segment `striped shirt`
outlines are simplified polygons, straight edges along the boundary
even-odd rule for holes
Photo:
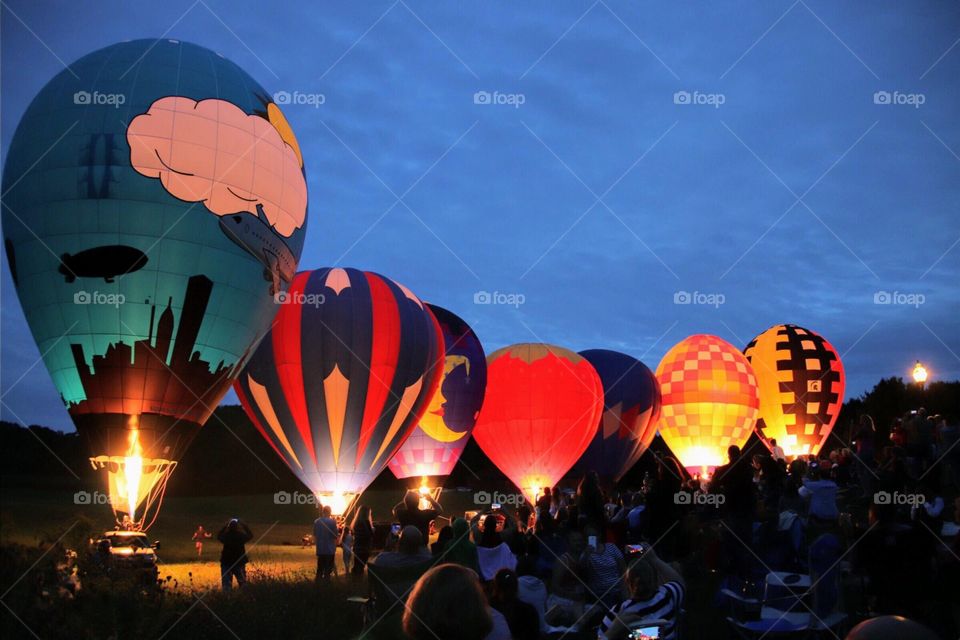
[[[650,598],[645,600],[629,599],[615,606],[602,622],[600,630],[600,638],[607,638],[606,633],[614,623],[618,615],[638,616],[639,619],[652,620],[662,619],[668,623],[660,629],[660,639],[665,640],[676,640],[677,636],[676,632],[678,619],[685,595],[684,588],[679,582],[671,581],[663,584]]]
[[[622,567],[624,560],[623,555],[617,547],[609,543],[605,543],[602,550],[589,553],[588,558],[589,567],[588,586],[591,592],[609,606],[619,601],[623,594],[620,588],[623,578],[623,571]]]

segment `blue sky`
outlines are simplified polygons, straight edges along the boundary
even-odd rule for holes
[[[270,91],[322,96],[322,104],[290,104],[284,109],[298,137],[307,167],[311,218],[301,269],[339,264],[377,271],[405,284],[422,298],[453,310],[472,324],[489,351],[514,342],[547,341],[575,349],[612,348],[638,356],[653,368],[671,345],[693,333],[713,333],[740,347],[771,325],[788,321],[822,333],[843,353],[850,396],[862,393],[883,376],[905,375],[919,357],[937,378],[960,379],[960,5],[948,2],[844,2],[777,0],[763,3],[539,2],[430,3],[409,1],[290,3],[193,1],[76,3],[9,0],[2,8],[2,149],[4,157],[18,120],[37,91],[66,65],[88,52],[128,38],[165,37],[196,42],[234,59]],[[4,258],[2,270],[2,418],[72,428],[25,324]]]

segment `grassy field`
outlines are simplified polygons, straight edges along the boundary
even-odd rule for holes
[[[220,526],[232,517],[240,517],[250,525],[255,541],[247,547],[251,561],[248,569],[251,579],[299,580],[313,575],[315,568],[314,548],[302,546],[301,537],[311,532],[317,509],[310,505],[276,504],[273,494],[263,495],[172,498],[166,500],[156,524],[149,531],[150,537],[162,543],[158,553],[162,578],[170,577],[170,587],[178,589],[202,590],[219,585],[218,557],[220,546],[215,537]],[[0,544],[16,543],[31,547],[55,541],[66,531],[94,533],[112,528],[112,518],[106,505],[76,505],[70,491],[0,488]],[[390,509],[402,496],[392,492],[375,491],[364,494],[363,502],[373,508],[375,515],[387,519]],[[444,494],[443,500],[449,514],[461,514],[472,505],[472,494],[452,491]],[[191,535],[199,523],[215,536],[205,542],[202,561],[198,561]],[[338,553],[337,562],[338,571],[343,571],[342,559]],[[68,535],[74,544],[81,541]]]
[[[315,557],[312,546],[302,547],[301,537],[312,530],[315,507],[275,504],[273,495],[232,496],[170,499],[165,504],[160,518],[149,536],[162,542],[158,554],[163,587],[158,593],[146,593],[134,586],[87,578],[78,597],[57,596],[54,577],[58,552],[47,552],[58,541],[68,548],[84,549],[87,538],[112,526],[110,511],[106,505],[76,505],[70,491],[2,488],[0,492],[0,584],[5,607],[0,615],[0,636],[7,638],[211,638],[287,638],[295,637],[354,638],[361,630],[360,608],[346,599],[367,594],[365,581],[342,577],[320,586],[314,585]],[[219,588],[219,543],[213,538],[207,541],[202,561],[197,561],[191,535],[198,523],[214,533],[226,520],[237,515],[249,523],[255,538],[249,546],[248,587],[225,595]],[[364,497],[384,516],[398,496],[386,493]],[[342,559],[338,554],[338,571],[343,572]]]

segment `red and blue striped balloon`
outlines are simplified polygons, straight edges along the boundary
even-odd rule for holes
[[[296,274],[272,328],[250,360],[234,386],[247,413],[258,430],[297,475],[326,504],[342,511],[384,468],[419,421],[436,390],[443,371],[444,343],[437,321],[424,304],[406,287],[375,273],[343,268],[325,268]]]

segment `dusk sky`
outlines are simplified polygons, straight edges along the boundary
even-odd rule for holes
[[[281,3],[229,1],[98,2],[6,0],[2,9],[2,149],[4,160],[17,123],[40,88],[77,58],[118,41],[155,37],[195,42],[235,61],[271,92],[286,92],[291,101],[283,107],[302,148],[309,186],[309,225],[300,269],[345,265],[378,272],[408,286],[421,298],[454,311],[472,325],[488,351],[516,342],[549,342],[573,349],[608,348],[635,355],[653,369],[670,346],[693,333],[713,333],[741,348],[773,324],[794,323],[821,333],[839,350],[847,370],[849,399],[869,389],[882,377],[906,376],[918,358],[936,379],[960,379],[960,4],[953,2],[829,2],[822,0],[700,3],[496,1],[469,3],[397,1]],[[4,256],[2,271],[2,419],[73,429],[24,319]]]

